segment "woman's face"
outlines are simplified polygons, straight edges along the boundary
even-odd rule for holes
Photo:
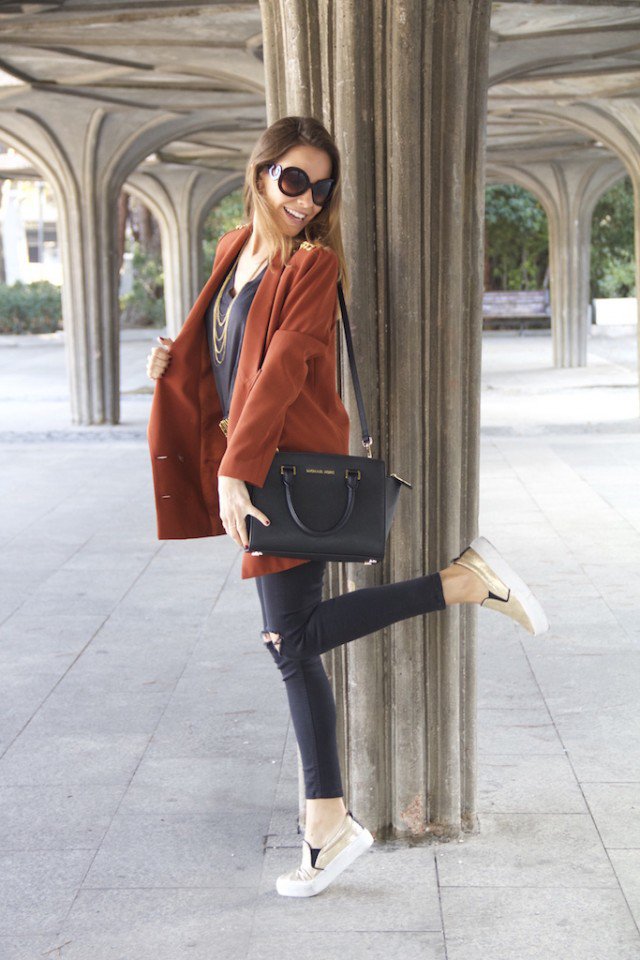
[[[263,194],[272,210],[275,219],[283,233],[293,237],[300,233],[323,208],[315,204],[310,186],[304,194],[290,198],[280,191],[277,180],[273,180],[267,168],[260,173]],[[311,182],[331,177],[331,159],[325,151],[308,145],[296,145],[284,153],[277,161],[283,169],[288,166],[295,166],[305,171]],[[296,219],[287,212],[287,210],[299,215],[303,215],[303,219]]]

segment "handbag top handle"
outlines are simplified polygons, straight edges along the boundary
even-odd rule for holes
[[[369,433],[360,383],[358,375],[348,314],[341,281],[338,281],[338,295],[348,354],[350,368],[352,377],[362,432],[362,443],[367,449],[367,455],[371,457],[371,450],[372,438]]]

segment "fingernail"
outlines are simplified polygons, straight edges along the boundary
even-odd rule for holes
[[[268,520],[266,520],[265,523],[265,525],[270,525],[270,521]]]
[[[248,543],[247,545],[244,545],[244,549],[245,551],[249,549]]]

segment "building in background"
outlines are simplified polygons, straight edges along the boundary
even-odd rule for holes
[[[2,243],[1,272],[0,278],[4,283],[11,284],[20,281],[27,283],[45,280],[57,285],[62,284],[62,266],[58,240],[57,211],[52,192],[47,183],[35,177],[33,169],[27,160],[10,147],[0,151],[0,176],[2,180],[0,191],[0,229]]]

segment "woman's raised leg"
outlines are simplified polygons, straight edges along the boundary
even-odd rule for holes
[[[519,624],[531,634],[539,634],[548,630],[549,624],[544,611],[530,589],[489,541],[484,536],[479,536],[443,570],[408,580],[362,588],[316,603],[305,623],[270,625],[270,638],[280,652],[290,658],[303,658],[324,653],[337,646],[374,632],[391,624],[419,615],[441,610],[455,603],[472,602],[500,612]],[[285,575],[292,571],[281,571]]]
[[[282,618],[280,623],[270,622],[269,627],[269,639],[280,653],[291,659],[304,658],[324,653],[337,646],[374,632],[393,623],[422,614],[444,609],[448,605],[465,602],[481,602],[487,595],[487,589],[473,572],[465,568],[454,565],[447,569],[408,580],[362,588],[315,603],[304,623],[299,617],[295,623]],[[280,572],[282,577],[307,565]]]

